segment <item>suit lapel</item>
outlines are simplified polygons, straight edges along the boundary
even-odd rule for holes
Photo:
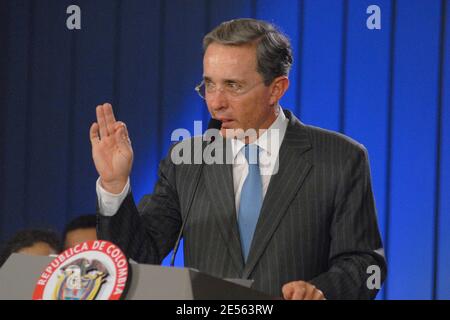
[[[279,169],[278,173],[272,176],[263,203],[247,261],[243,273],[243,278],[248,278],[270,241],[283,216],[286,212],[291,202],[301,187],[312,166],[312,164],[301,155],[311,148],[309,138],[305,128],[289,111],[285,111],[286,115],[289,119],[289,123],[287,128],[285,137],[279,151]]]
[[[244,266],[237,223],[233,182],[232,164],[211,164],[209,165],[204,165],[204,176],[208,194],[213,207],[211,214],[214,215],[222,237],[226,244],[233,262],[241,275]],[[231,152],[224,152],[225,156],[231,155]],[[229,150],[227,147],[225,150]],[[219,151],[225,151],[223,149]]]

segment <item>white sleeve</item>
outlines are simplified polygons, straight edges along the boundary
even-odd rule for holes
[[[119,208],[122,203],[128,194],[130,190],[130,179],[128,178],[127,182],[124,188],[121,193],[117,194],[113,194],[107,191],[101,186],[100,182],[100,178],[98,178],[96,184],[96,190],[98,201],[99,213],[104,216],[111,216],[115,215]]]

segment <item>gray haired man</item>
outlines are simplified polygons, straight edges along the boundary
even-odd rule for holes
[[[145,196],[136,207],[130,188],[129,177],[132,166],[133,152],[125,124],[115,120],[111,105],[105,104],[97,106],[97,122],[92,125],[90,132],[94,162],[99,175],[97,190],[99,205],[98,222],[98,236],[116,243],[133,259],[139,262],[159,264],[174,246],[183,221],[190,212],[183,231],[185,258],[185,265],[221,278],[242,278],[255,280],[253,288],[286,299],[368,299],[376,297],[377,289],[367,285],[369,267],[377,265],[382,282],[386,275],[386,266],[376,215],[367,152],[362,145],[341,134],[302,124],[289,110],[280,108],[279,101],[289,87],[289,70],[293,62],[290,42],[274,25],[253,19],[238,19],[223,23],[204,37],[203,80],[196,89],[206,102],[211,117],[221,121],[220,133],[231,146],[232,163],[195,166],[188,164],[174,164],[169,156],[161,161],[158,180],[152,195]],[[255,149],[259,159],[275,161],[267,172],[261,174],[258,161],[251,163],[246,152]],[[279,143],[276,149],[266,149],[267,135],[273,131],[279,132]],[[257,135],[240,139],[228,132],[254,129]]]

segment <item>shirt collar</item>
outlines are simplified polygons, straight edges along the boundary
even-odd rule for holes
[[[279,113],[276,119],[271,125],[254,143],[257,144],[260,150],[266,151],[269,156],[274,156],[275,158],[278,156],[279,150],[285,134],[288,124],[288,120],[285,115],[281,107],[278,107]],[[242,140],[232,139],[231,147],[232,149],[233,159],[235,159],[245,144]],[[276,140],[272,140],[273,138],[277,138]],[[271,145],[271,143],[275,143],[275,145]]]

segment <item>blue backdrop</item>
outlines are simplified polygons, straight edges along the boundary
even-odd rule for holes
[[[202,36],[223,20],[239,17],[255,17],[275,22],[291,37],[296,59],[291,75],[291,87],[281,104],[296,113],[303,122],[342,132],[363,143],[369,151],[379,221],[389,264],[388,280],[379,297],[390,299],[417,299],[450,298],[450,21],[450,4],[448,0],[285,0],[276,2],[272,0],[94,0],[1,0],[0,7],[0,240],[4,241],[19,229],[31,227],[49,227],[59,231],[72,217],[95,210],[95,181],[97,176],[92,162],[88,130],[95,117],[95,108],[98,103],[111,102],[118,118],[127,123],[136,153],[131,184],[137,199],[151,191],[155,182],[158,162],[167,153],[172,130],[182,127],[193,131],[193,120],[207,120],[206,108],[193,89],[202,76]],[[81,30],[68,30],[66,7],[76,3],[81,9]],[[367,7],[374,4],[381,8],[381,30],[370,30],[366,27]],[[182,264],[182,251],[176,263]]]

